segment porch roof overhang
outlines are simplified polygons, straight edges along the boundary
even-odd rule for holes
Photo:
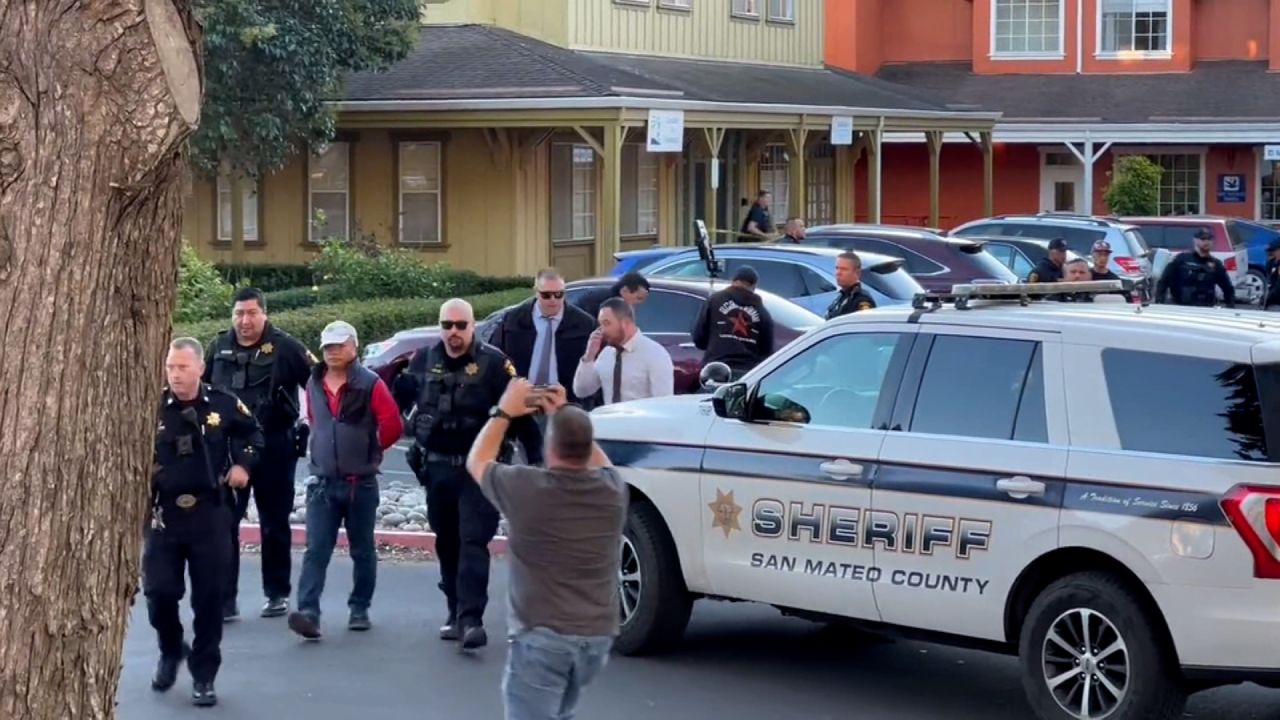
[[[1035,122],[999,121],[995,123],[992,139],[997,143],[1065,143],[1100,142],[1142,144],[1280,144],[1280,118],[1270,122],[1249,121],[1231,122],[1198,122],[1171,118],[1167,121],[1140,123],[1110,123],[1093,120],[1078,122]],[[924,142],[924,137],[918,132],[885,134],[884,142]],[[948,133],[944,140],[948,142],[968,142],[963,133]]]

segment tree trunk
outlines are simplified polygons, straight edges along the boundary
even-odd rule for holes
[[[197,122],[202,91],[200,32],[188,0],[0,0],[0,719],[112,718],[128,615],[137,590],[162,365],[173,309],[184,194],[186,140]]]

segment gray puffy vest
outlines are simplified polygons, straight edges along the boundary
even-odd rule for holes
[[[378,440],[377,419],[372,410],[372,392],[377,379],[375,373],[354,362],[349,369],[347,383],[341,394],[337,418],[331,413],[323,384],[325,366],[319,363],[314,370],[307,388],[312,417],[312,426],[310,440],[310,473],[322,478],[339,479],[349,476],[365,477],[377,474],[382,458],[382,451]]]

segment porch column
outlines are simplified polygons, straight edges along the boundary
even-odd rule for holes
[[[598,235],[595,245],[595,274],[601,274],[607,272],[615,262],[613,255],[620,250],[620,209],[622,148],[626,130],[617,122],[603,127],[604,141],[602,151],[600,214],[598,221]]]
[[[787,210],[787,217],[794,216],[804,218],[807,212],[807,172],[806,167],[808,130],[802,127],[789,130],[787,136],[787,144],[791,159],[788,167],[789,173],[789,206]],[[785,224],[786,218],[775,218],[775,227],[780,219]]]
[[[991,131],[979,132],[981,150],[983,155],[983,181],[984,203],[984,215],[988,217],[994,215],[993,206],[993,144]]]
[[[868,160],[868,222],[874,224],[880,223],[882,215],[882,192],[881,188],[882,174],[882,141],[884,122],[884,118],[880,117],[875,129],[867,131],[869,139],[867,146]]]
[[[718,188],[712,184],[712,172],[720,173],[720,167],[713,171],[712,165],[718,163],[720,151],[725,134],[725,128],[703,128],[701,132],[706,148],[708,161],[707,165],[705,191],[706,201],[706,216],[704,221],[708,229],[709,236],[713,244],[726,241],[717,232],[719,226],[717,192]],[[725,179],[720,177],[720,183]]]
[[[852,146],[835,146],[834,207],[834,220],[838,223],[851,223],[855,221],[854,213],[856,178],[855,170],[857,157]]]
[[[679,216],[678,171],[680,155],[672,153],[660,153],[658,157],[658,244],[666,246],[678,245],[680,235]]]
[[[1078,160],[1082,163],[1083,173],[1083,206],[1080,211],[1086,215],[1093,215],[1094,182],[1094,166],[1096,162],[1111,146],[1110,142],[1105,143],[1100,149],[1095,150],[1094,142],[1090,133],[1086,131],[1082,151],[1076,148],[1074,143],[1065,143]]]
[[[940,154],[943,142],[943,131],[925,131],[929,154],[929,193],[930,203],[929,226],[935,228],[939,227],[940,217]]]

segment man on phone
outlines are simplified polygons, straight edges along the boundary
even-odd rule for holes
[[[657,342],[643,335],[636,326],[633,308],[621,298],[610,298],[603,303],[599,312],[600,328],[590,335],[586,352],[578,364],[573,381],[574,391],[578,397],[586,397],[603,388],[605,404],[610,404],[635,399],[661,396],[674,394],[674,368],[669,353]]]

